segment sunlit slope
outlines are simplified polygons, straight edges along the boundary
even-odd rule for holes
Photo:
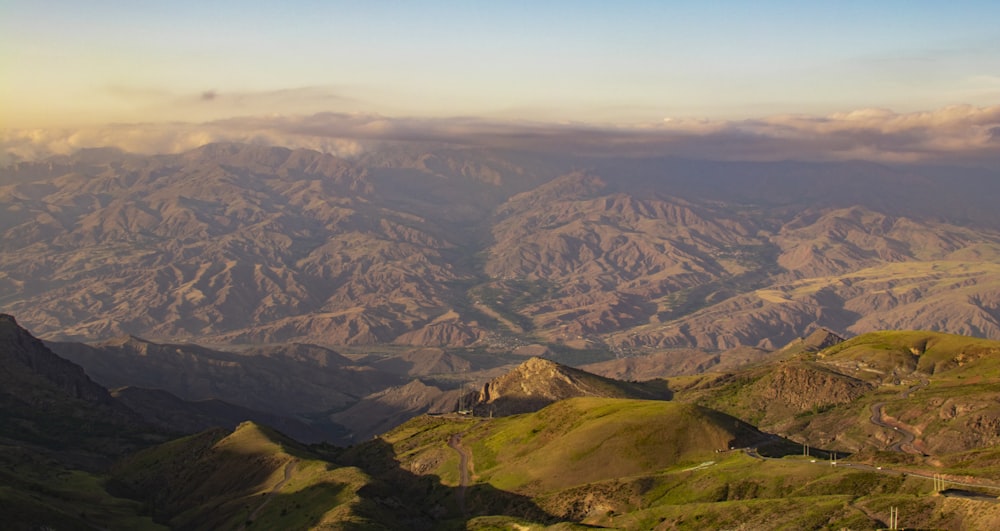
[[[516,525],[543,530],[559,520],[619,529],[695,529],[718,528],[783,529],[875,529],[886,526],[890,507],[899,507],[910,516],[909,525],[949,529],[1000,521],[1000,511],[984,510],[973,502],[931,496],[932,481],[872,467],[830,466],[822,456],[817,461],[794,454],[801,449],[773,439],[774,447],[753,428],[726,415],[690,404],[599,398],[579,398],[560,401],[536,413],[490,419],[420,417],[355,450],[357,456],[366,454],[365,446],[392,449],[392,461],[408,471],[439,479],[446,485],[459,487],[461,462],[455,445],[467,452],[471,477],[463,499],[470,517],[466,529],[509,529]],[[789,456],[778,459],[762,459],[741,451],[715,451],[728,444],[758,446]]]
[[[670,381],[677,400],[695,402],[730,413],[763,429],[809,444],[844,451],[885,450],[901,440],[899,432],[871,421],[873,416],[916,434],[915,446],[909,451],[939,457],[947,453],[981,450],[1000,443],[1000,341],[924,331],[887,331],[865,334],[814,353],[806,352],[757,368],[711,378]]]
[[[246,522],[253,522],[253,527],[261,529],[308,529],[329,522],[365,524],[365,520],[352,513],[352,505],[358,502],[357,490],[369,482],[367,476],[359,470],[348,467],[336,467],[312,454],[299,444],[264,427],[247,422],[229,434],[220,430],[207,432],[168,443],[140,453],[118,465],[113,474],[112,484],[120,491],[147,500],[154,509],[154,517],[173,528],[194,529],[236,529]]]
[[[637,474],[711,458],[720,449],[762,442],[767,438],[750,426],[732,417],[695,405],[669,402],[586,397],[563,400],[534,413],[473,423],[462,437],[462,444],[470,448],[474,456],[475,473],[479,481],[486,481],[501,489],[524,489],[542,491]],[[454,426],[446,423],[430,431],[415,432],[412,423],[427,423],[435,420],[416,419],[383,437],[390,443],[418,447],[420,451],[435,452],[440,448],[441,437],[438,431],[447,431]],[[446,478],[452,474],[445,470],[441,475]]]
[[[946,380],[978,377],[982,379],[1000,378],[1000,341],[944,333],[923,331],[884,331],[865,334],[824,350],[816,356],[825,364],[842,367],[847,370],[860,369],[871,375],[876,375],[883,379],[889,378],[892,373],[915,373],[932,377],[939,383]]]
[[[634,327],[625,334],[616,334],[610,341],[625,348],[674,348],[695,345],[704,348],[728,349],[738,345],[754,345],[772,349],[780,347],[812,327],[821,326],[845,333],[861,334],[889,329],[923,329],[983,337],[998,337],[1000,330],[1000,268],[995,258],[998,247],[992,244],[980,246],[971,244],[946,256],[929,260],[838,262],[841,267],[803,278],[793,271],[794,279],[778,278],[754,289],[735,292],[723,288],[680,291],[659,302],[661,306],[683,304],[693,310],[670,319]]]
[[[537,411],[548,405],[563,399],[581,397],[628,398],[658,400],[669,400],[670,393],[661,379],[642,383],[628,382],[607,378],[541,358],[532,357],[505,374],[489,381],[478,392],[468,397],[467,405],[479,416],[503,416]]]

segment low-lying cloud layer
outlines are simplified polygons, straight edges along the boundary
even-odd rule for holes
[[[887,162],[922,162],[1000,164],[1000,106],[982,107],[960,105],[927,112],[899,113],[881,109],[868,109],[822,116],[787,115],[737,121],[679,119],[625,126],[607,126],[578,123],[542,123],[494,121],[476,118],[395,118],[370,114],[326,113],[307,115],[252,116],[197,123],[121,124],[73,130],[7,130],[0,132],[0,150],[7,162],[36,159],[52,154],[67,154],[82,148],[111,146],[138,153],[176,153],[212,142],[232,141],[312,149],[348,157],[389,142],[430,142],[548,152],[627,156],[674,156],[720,160],[836,160],[857,159]]]

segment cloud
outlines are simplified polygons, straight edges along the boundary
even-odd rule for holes
[[[982,107],[959,105],[926,112],[898,113],[884,109],[863,109],[823,116],[785,115],[735,121],[672,118],[656,122],[617,126],[588,124],[499,121],[468,117],[436,118],[389,117],[363,113],[332,113],[250,116],[199,123],[121,124],[78,130],[10,130],[0,133],[0,150],[20,159],[31,159],[50,153],[68,153],[84,147],[112,146],[138,153],[174,153],[221,140],[313,149],[349,157],[385,143],[432,142],[533,151],[618,156],[673,156],[719,160],[838,160],[857,159],[888,162],[930,162],[1000,164],[1000,106]],[[229,98],[213,93],[213,98]]]

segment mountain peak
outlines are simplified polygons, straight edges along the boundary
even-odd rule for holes
[[[668,393],[638,384],[627,383],[603,377],[538,357],[532,357],[505,374],[486,383],[474,398],[474,414],[504,416],[520,413],[536,411],[554,402],[573,397],[588,397],[663,399]]]
[[[845,338],[824,327],[820,327],[803,339],[802,345],[805,350],[812,351],[818,351],[840,343],[845,341]]]
[[[4,313],[0,313],[0,326],[6,327],[13,326],[17,327],[17,321],[12,315]]]

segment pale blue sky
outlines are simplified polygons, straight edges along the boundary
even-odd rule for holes
[[[652,122],[668,117],[735,119],[787,113],[822,114],[879,106],[905,112],[956,104],[989,105],[1000,103],[1000,2],[921,2],[917,1],[765,2],[505,2],[489,1],[243,2],[41,1],[0,0],[0,127],[72,126],[110,122],[202,121],[236,116],[356,111],[394,116],[475,116],[494,119],[612,123]]]

